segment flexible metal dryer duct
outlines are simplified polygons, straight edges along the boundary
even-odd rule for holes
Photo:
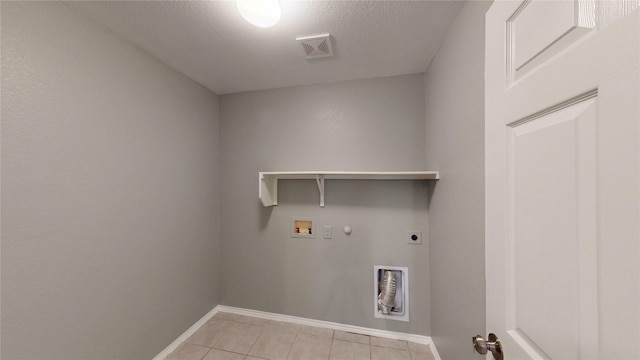
[[[385,271],[381,283],[379,284],[379,288],[380,292],[378,296],[378,309],[384,314],[389,314],[392,308],[393,308],[397,285],[396,282],[396,277],[392,271]]]

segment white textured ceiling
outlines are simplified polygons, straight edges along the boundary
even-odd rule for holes
[[[450,0],[434,1],[293,1],[281,0],[282,16],[280,22],[270,29],[258,28],[244,21],[237,11],[235,1],[70,1],[69,5],[128,41],[134,43],[170,66],[218,94],[222,94],[309,84],[424,72],[439,46],[447,30],[465,1]],[[333,36],[335,57],[307,60],[301,46],[294,38],[329,33]]]

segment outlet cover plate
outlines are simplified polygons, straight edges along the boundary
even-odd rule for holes
[[[323,238],[326,239],[332,239],[332,226],[330,225],[325,225],[323,228]]]
[[[408,244],[418,244],[418,245],[422,244],[422,231],[416,230],[407,230],[407,235],[406,239]]]

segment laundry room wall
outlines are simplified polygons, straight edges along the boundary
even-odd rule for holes
[[[326,180],[325,208],[320,208],[318,188],[314,180],[282,180],[279,185],[279,206],[263,207],[258,198],[258,172],[263,171],[296,171],[313,170],[346,171],[393,171],[424,170],[425,158],[424,86],[422,74],[407,75],[223,95],[220,99],[222,169],[221,220],[222,227],[221,304],[276,313],[367,327],[427,335],[430,329],[428,227],[428,181],[386,181]],[[409,268],[410,294],[410,319],[409,323],[374,318],[373,265],[405,266]],[[290,217],[313,217],[316,239],[293,238],[289,234]],[[407,230],[421,230],[425,235],[422,245],[408,245]],[[324,239],[320,230],[326,225],[332,227],[332,239]],[[346,236],[343,226],[350,226],[354,232]]]
[[[1,2],[2,61],[1,86],[2,259],[1,264],[2,359],[151,359],[218,303],[217,281],[219,250],[218,97],[132,45],[125,42],[76,13],[63,2]]]
[[[427,166],[440,169],[442,178],[433,190],[430,206],[431,238],[430,249],[432,338],[443,359],[471,359],[471,337],[480,334],[485,336],[484,197],[484,16],[492,1],[468,1],[463,8],[425,74],[426,144]]]

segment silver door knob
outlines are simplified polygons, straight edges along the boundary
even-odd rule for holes
[[[475,351],[482,355],[486,355],[489,350],[492,354],[495,360],[503,360],[503,354],[501,345],[500,341],[496,335],[492,333],[489,333],[487,341],[479,335],[475,336],[472,338]]]

